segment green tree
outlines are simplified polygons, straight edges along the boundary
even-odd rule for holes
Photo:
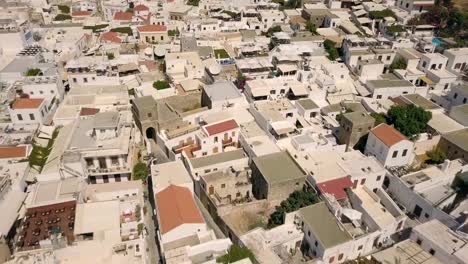
[[[444,162],[447,157],[445,153],[441,149],[436,147],[426,153],[429,159],[425,161],[427,162],[425,163],[432,164],[440,164]]]
[[[423,109],[423,108],[412,105],[407,106],[394,106],[388,111],[388,115],[387,122],[392,125],[404,135],[410,138],[414,138],[420,133],[424,132],[428,123],[432,117],[432,113]]]
[[[115,57],[113,53],[108,53],[106,54],[108,59],[109,60],[113,60]]]
[[[386,123],[386,115],[383,113],[371,113],[371,115],[375,120],[375,126],[376,126],[382,123]]]
[[[188,0],[187,3],[188,5],[197,6],[199,5],[199,1],[201,0]]]
[[[328,54],[328,58],[333,61],[339,58],[339,53],[337,49],[336,48],[336,44],[335,42],[328,39],[327,38],[324,42],[324,47]]]
[[[164,80],[158,80],[153,83],[153,87],[158,90],[161,90],[169,88],[170,86],[168,82]]]
[[[228,251],[228,253],[222,256],[217,258],[217,262],[220,263],[226,264],[235,262],[243,259],[248,258],[254,263],[255,263],[255,257],[251,250],[246,247],[241,247],[237,245],[233,244]]]
[[[267,32],[266,34],[269,38],[270,37],[275,33],[278,32],[282,32],[282,30],[280,26],[278,25],[276,26],[270,27]]]
[[[36,76],[41,75],[43,74],[41,70],[37,68],[31,68],[26,71],[26,76]]]
[[[149,173],[146,163],[139,162],[133,166],[133,179],[136,180],[145,180],[147,177]]]
[[[291,212],[296,211],[301,208],[309,205],[317,203],[319,199],[316,193],[309,189],[304,186],[303,190],[295,191],[289,195],[287,199],[281,202],[279,206],[277,206],[275,211],[271,214],[268,223],[268,228],[272,228],[284,223],[284,218],[285,214]]]
[[[394,12],[392,10],[388,9],[383,9],[385,10],[377,11],[370,11],[369,13],[369,17],[373,19],[382,19],[386,17],[392,17],[396,18],[396,16]]]
[[[390,70],[402,69],[406,69],[407,67],[407,63],[405,59],[403,58],[398,58],[394,60],[390,66]]]
[[[305,24],[306,30],[314,34],[317,34],[317,29],[316,25],[309,20],[307,20]]]

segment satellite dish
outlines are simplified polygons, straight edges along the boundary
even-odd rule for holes
[[[163,47],[159,46],[157,48],[156,47],[154,52],[156,56],[160,57],[164,57],[166,55],[166,51]]]

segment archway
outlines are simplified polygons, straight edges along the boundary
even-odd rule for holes
[[[156,132],[154,128],[152,127],[150,127],[146,129],[146,136],[149,140],[150,139],[156,140]]]

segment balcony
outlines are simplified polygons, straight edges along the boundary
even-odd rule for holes
[[[179,154],[183,152],[185,152],[189,158],[193,157],[193,152],[200,150],[201,150],[201,146],[199,144],[195,144],[193,143],[191,144],[186,144],[180,145],[173,147],[173,150],[175,154]]]
[[[222,144],[223,148],[230,146],[236,146],[236,142],[233,141],[232,138],[227,138],[229,139],[224,139],[222,140]]]
[[[93,166],[87,168],[88,175],[102,175],[111,174],[126,173],[130,173],[131,171],[131,169],[125,165],[126,166],[114,166],[106,168],[97,168]]]

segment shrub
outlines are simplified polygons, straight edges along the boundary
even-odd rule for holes
[[[102,25],[88,26],[84,26],[83,29],[90,29],[94,32],[96,32],[102,29],[107,27],[109,25],[107,24],[100,24]]]
[[[382,123],[386,123],[386,115],[383,113],[371,113],[371,115],[375,120],[375,126],[376,126]]]
[[[108,59],[111,60],[113,60],[115,57],[113,53],[108,53],[106,54]]]
[[[165,89],[170,88],[170,86],[168,82],[164,80],[158,80],[160,81],[156,81],[153,83],[153,87],[158,90],[161,90]]]
[[[392,10],[388,9],[383,9],[385,10],[377,11],[373,11],[369,12],[369,17],[373,19],[382,19],[386,17],[392,17],[396,18],[396,16],[394,12]]]
[[[390,66],[390,70],[401,69],[406,69],[407,67],[407,63],[405,59],[402,58],[398,58],[394,60]]]

